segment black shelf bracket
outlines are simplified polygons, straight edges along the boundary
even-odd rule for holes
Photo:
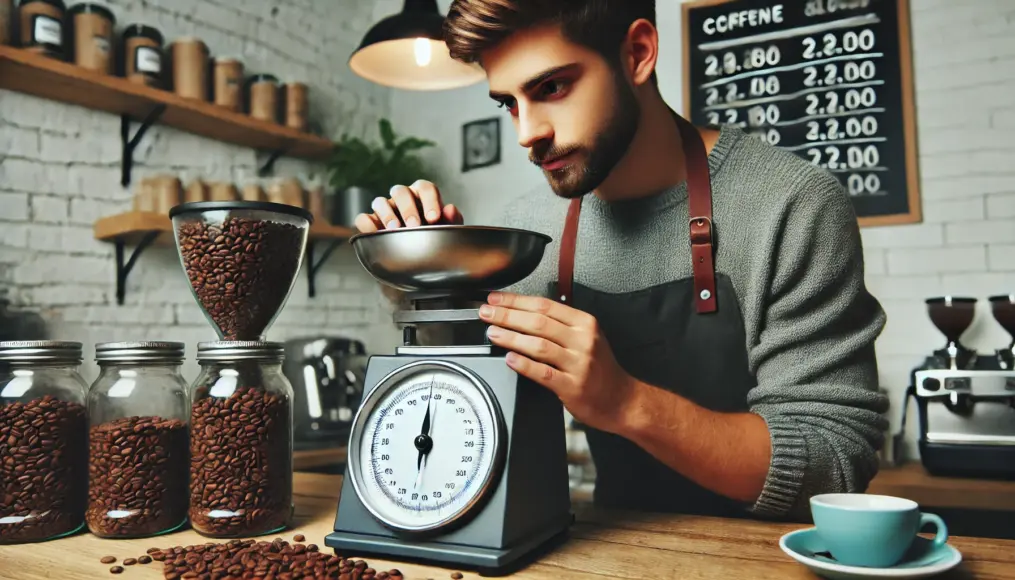
[[[311,298],[316,297],[316,286],[315,282],[316,276],[321,267],[338,247],[343,244],[346,240],[342,239],[335,239],[329,241],[320,258],[315,263],[315,242],[312,240],[308,240],[306,250],[306,268],[308,280],[308,293]]]
[[[124,261],[125,245],[125,240],[121,238],[115,239],[116,267],[116,279],[117,304],[123,306],[126,292],[126,280],[137,260],[143,251],[152,244],[155,240],[162,232],[158,231],[146,232],[125,263]]]
[[[134,135],[130,135],[131,118],[127,115],[121,115],[122,168],[121,184],[124,188],[130,184],[133,164],[133,152],[149,128],[159,119],[166,109],[166,104],[157,104],[143,120]]]
[[[258,170],[258,176],[263,178],[269,176],[273,171],[275,162],[288,151],[288,147],[283,147],[269,153],[268,157],[260,166]]]

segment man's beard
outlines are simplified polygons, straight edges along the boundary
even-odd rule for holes
[[[580,197],[595,190],[603,183],[627,152],[635,136],[640,118],[640,107],[634,92],[618,71],[615,77],[613,114],[604,130],[597,135],[592,146],[580,145],[555,145],[549,142],[535,144],[529,160],[538,165],[541,161],[559,158],[574,153],[578,158],[565,167],[554,171],[543,170],[548,182],[558,197],[569,199]]]

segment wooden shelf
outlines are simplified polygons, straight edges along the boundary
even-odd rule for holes
[[[95,238],[101,241],[114,243],[116,247],[117,301],[122,305],[125,297],[126,279],[141,253],[150,245],[163,246],[174,246],[172,222],[168,215],[150,212],[136,212],[132,211],[103,218],[94,223],[93,230]],[[310,298],[316,295],[315,278],[322,265],[335,250],[355,233],[353,229],[324,223],[317,223],[310,226],[305,258]],[[315,259],[315,250],[318,242],[325,242],[327,246],[319,258]],[[127,245],[135,248],[129,257],[124,256]]]
[[[136,245],[147,235],[153,232],[162,233],[173,233],[172,221],[168,216],[160,213],[144,212],[136,212],[132,211],[103,218],[95,223],[93,229],[95,238],[101,241],[112,242],[122,240],[128,245]],[[335,225],[314,223],[310,228],[308,238],[314,240],[346,240],[355,233],[352,229]],[[171,245],[175,243],[171,236],[165,236],[159,235],[156,244],[163,245]]]
[[[92,72],[74,64],[39,55],[14,47],[0,46],[0,88],[119,115],[134,120],[150,119],[154,114],[160,124],[220,141],[249,147],[271,153],[273,158],[282,155],[312,160],[325,160],[333,150],[334,144],[327,139],[225,109],[212,103],[185,98],[168,91],[132,83],[124,78]]]

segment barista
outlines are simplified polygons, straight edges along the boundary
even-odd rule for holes
[[[734,128],[697,129],[672,111],[660,94],[655,71],[660,47],[653,0],[604,0],[593,3],[550,3],[515,0],[454,0],[447,19],[447,42],[455,59],[482,64],[488,76],[491,99],[511,114],[521,144],[548,184],[507,204],[498,225],[538,231],[555,238],[537,270],[517,285],[491,295],[481,311],[493,343],[505,347],[509,366],[553,392],[584,427],[597,471],[595,502],[606,507],[728,516],[807,517],[809,497],[818,493],[863,491],[877,471],[887,399],[878,392],[874,344],[885,323],[885,312],[865,287],[861,240],[849,197],[834,176]],[[355,222],[361,232],[438,223],[463,224],[460,210],[444,202],[435,184],[422,181],[395,188]]]

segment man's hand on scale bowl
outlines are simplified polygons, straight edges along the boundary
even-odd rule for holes
[[[626,407],[632,404],[637,381],[617,363],[611,348],[592,315],[549,299],[495,291],[489,295],[488,302],[480,308],[480,317],[490,324],[488,335],[492,343],[508,350],[507,363],[513,370],[554,392],[573,416],[582,423],[604,431],[617,433]]]
[[[389,198],[377,197],[372,202],[373,213],[358,215],[355,221],[356,229],[363,234],[386,229],[397,229],[403,227],[417,227],[423,225],[432,225],[447,224],[460,225],[464,223],[463,216],[453,204],[444,204],[439,191],[435,184],[424,180],[418,180],[409,186],[397,185],[391,189]]]

